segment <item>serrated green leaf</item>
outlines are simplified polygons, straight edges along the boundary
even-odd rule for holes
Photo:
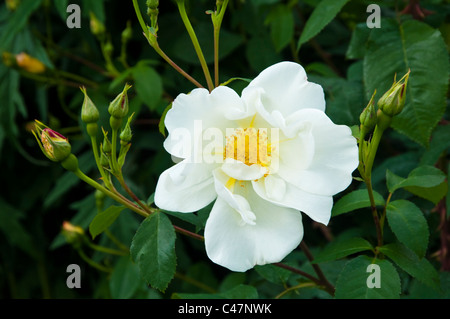
[[[402,178],[387,170],[386,175],[387,187],[391,193],[400,188],[403,188],[416,195],[436,203],[445,196],[447,189],[447,184],[445,181],[446,176],[442,171],[432,166],[425,165],[416,168],[409,174],[407,178]]]
[[[154,288],[164,292],[175,273],[176,267],[175,241],[176,237],[173,227],[168,217],[164,214],[160,212],[155,212],[145,219],[141,224],[132,240],[130,251],[133,261],[138,264],[140,271],[141,277]]]
[[[406,102],[404,109],[399,115],[393,118],[392,127],[420,144],[427,146],[432,132],[445,111],[448,82],[449,61],[445,43],[439,31],[422,22],[415,20],[408,20],[400,24],[392,19],[384,19],[381,23],[383,27],[378,29],[372,29],[364,59],[364,80],[366,87],[366,97],[370,97],[376,88],[378,98],[387,91],[392,84],[395,73],[399,77],[411,70],[408,82]]]
[[[321,263],[331,261],[349,256],[350,255],[362,251],[373,250],[372,245],[366,240],[362,238],[348,238],[350,239],[340,240],[329,244],[314,258],[313,263]]]
[[[390,202],[386,210],[386,216],[391,229],[396,236],[398,240],[404,244],[418,255],[419,258],[423,258],[425,254],[428,244],[429,232],[427,222],[421,210],[412,202],[405,200],[395,200],[397,201]]]
[[[120,214],[125,208],[124,206],[116,206],[112,205],[102,212],[98,213],[91,222],[89,226],[89,231],[93,239],[111,226],[119,216]]]
[[[301,45],[305,43],[315,36],[327,25],[331,22],[343,7],[349,0],[322,0],[317,6],[309,18],[306,23],[303,31],[297,44],[297,50],[300,50]]]
[[[419,258],[413,251],[409,249],[404,245],[400,243],[392,243],[379,248],[379,251],[389,257],[393,261],[401,268],[409,274],[417,279],[423,283],[435,289],[439,289],[440,284],[439,279],[439,275],[435,268],[431,264],[426,258],[419,259]]]
[[[345,195],[337,201],[334,205],[332,209],[332,216],[336,216],[353,211],[357,209],[365,208],[366,207],[370,207],[371,205],[367,189],[362,189],[360,190],[356,190],[349,193]],[[376,205],[380,205],[381,206],[385,204],[384,198],[378,193],[374,190],[374,197]]]
[[[387,181],[389,192],[393,193],[396,189],[412,186],[427,188],[434,187],[440,185],[445,179],[445,175],[442,171],[435,167],[426,165],[424,166],[420,166],[416,168],[410,173],[406,179],[397,176],[388,170],[387,175]]]
[[[374,259],[367,256],[358,256],[347,263],[338,278],[336,285],[335,297],[339,299],[398,299],[401,292],[401,284],[399,276],[394,266],[389,261],[385,260]],[[368,270],[368,266],[373,264],[379,266],[379,287],[370,288],[368,284],[371,280],[370,276],[378,270]]]
[[[405,187],[406,190],[417,196],[421,197],[430,201],[434,203],[434,204],[438,204],[441,199],[447,194],[448,188],[448,184],[445,180],[442,183],[437,186],[428,188],[420,187],[413,186]]]

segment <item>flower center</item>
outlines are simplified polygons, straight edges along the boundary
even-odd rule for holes
[[[268,167],[270,163],[271,153],[271,147],[269,142],[268,144],[267,129],[258,129],[251,127],[246,129],[240,128],[235,129],[231,134],[226,136],[226,144],[225,148],[224,159],[231,158],[244,163],[249,166],[256,164],[260,164],[261,166]]]

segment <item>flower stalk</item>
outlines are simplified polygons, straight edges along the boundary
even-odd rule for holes
[[[176,0],[180,15],[190,37],[199,60],[204,73],[208,88],[210,92],[214,89],[214,85],[204,56],[196,35],[187,15],[185,5],[185,0]]]
[[[214,61],[215,87],[219,86],[219,42],[220,30],[224,15],[229,1],[227,0],[218,0],[216,3],[216,11],[211,13],[212,23],[213,21],[214,35]]]
[[[137,0],[132,0],[134,9],[140,25],[143,31],[145,37],[150,45],[155,51],[161,57],[172,67],[183,76],[197,87],[202,88],[204,87],[196,80],[186,72],[173,61],[167,55],[160,47],[157,40],[157,28],[148,27],[145,23],[140,10]]]
[[[375,93],[373,95],[368,105],[361,114],[360,119],[361,125],[360,130],[359,153],[359,159],[360,163],[358,169],[366,185],[371,205],[371,210],[376,229],[377,237],[377,243],[380,248],[383,244],[383,230],[385,215],[385,209],[380,219],[380,217],[377,210],[372,187],[371,176],[375,158],[383,133],[390,127],[393,117],[399,114],[403,109],[405,104],[407,83],[409,78],[410,70],[397,82],[394,76],[394,82],[390,89],[384,93],[382,97],[378,100],[378,110],[374,117],[374,105],[373,101]],[[374,125],[376,123],[372,136],[368,142],[365,141],[365,136],[370,132]]]

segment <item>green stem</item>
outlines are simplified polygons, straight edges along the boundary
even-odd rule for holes
[[[213,294],[218,292],[213,288],[195,279],[188,276],[182,274],[178,272],[176,272],[174,276],[179,279],[197,287],[207,292]]]
[[[95,188],[101,191],[114,200],[119,203],[125,206],[131,210],[137,213],[145,218],[151,214],[137,206],[119,194],[116,193],[109,190],[93,180],[84,174],[81,170],[78,169],[74,171],[75,175],[83,181]],[[202,236],[184,229],[174,225],[173,226],[176,232],[186,235],[199,240],[203,240]]]
[[[312,263],[314,259],[314,258],[307,245],[303,240],[300,244],[301,251],[302,250],[303,251],[310,262],[314,270],[318,276],[320,280],[321,286],[322,284],[331,295],[334,295],[335,288],[334,287],[328,280],[323,273],[319,265],[314,263]]]
[[[184,0],[177,0],[177,3],[180,15],[190,37],[198,57],[206,79],[208,88],[210,92],[214,89],[214,87],[212,79],[205,59],[199,43],[196,35],[187,15]]]
[[[196,86],[200,88],[205,88],[197,81],[181,68],[166,55],[164,51],[160,48],[155,34],[151,34],[142,16],[137,0],[132,0],[136,15],[139,21],[141,27],[143,31],[144,35],[147,39],[151,47],[171,66],[178,72]]]
[[[276,296],[274,299],[279,299],[283,296],[291,291],[296,290],[307,287],[312,287],[316,286],[316,284],[312,282],[304,282],[294,286],[290,287],[286,289]]]
[[[110,230],[106,229],[105,232],[106,236],[121,250],[125,252],[129,252],[129,250],[127,246],[125,245],[110,232]]]
[[[77,249],[78,252],[81,258],[87,263],[91,266],[101,271],[109,273],[113,271],[111,269],[101,265],[96,262],[95,262],[86,255],[82,249]]]
[[[382,235],[383,233],[384,224],[385,220],[387,207],[388,206],[393,194],[394,193],[389,193],[389,194],[384,207],[383,212],[380,218],[380,224]]]
[[[363,172],[362,176],[366,184],[371,205],[372,214],[376,228],[378,246],[382,246],[383,242],[383,234],[382,225],[379,218],[377,210],[372,187],[371,178],[372,170],[375,158],[382,136],[384,132],[390,125],[392,118],[386,115],[380,110],[378,110],[377,115],[377,124],[374,131],[372,138],[370,141],[368,153],[367,157],[363,159]],[[362,140],[360,146],[364,144]],[[360,153],[364,155],[364,152]],[[383,223],[384,225],[384,218]]]
[[[274,263],[272,264],[276,266],[287,270],[300,275],[309,279],[320,287],[322,285],[321,281],[308,273],[305,272],[301,270],[279,262],[280,263]]]
[[[369,179],[371,178],[371,174],[375,157],[378,149],[381,138],[384,132],[390,125],[392,118],[386,115],[380,110],[378,110],[377,115],[377,124],[373,133],[373,135],[370,141],[369,148],[369,152],[367,156],[364,160],[365,172],[365,176]]]
[[[202,241],[204,241],[204,237],[198,234],[191,232],[187,230],[174,225],[173,226],[176,232],[180,233],[195,239]]]
[[[217,12],[213,13],[212,18],[214,29],[214,60],[215,80],[215,87],[219,86],[219,42],[220,30],[223,18],[228,2],[228,0],[225,0],[221,7],[216,9],[219,13],[217,15]]]
[[[80,170],[79,169],[73,172],[79,178],[96,189],[97,189],[101,191],[113,199],[117,202],[122,204],[131,210],[135,212],[144,217],[146,217],[149,215],[144,211],[142,210],[131,202],[104,187],[87,176]]]
[[[365,180],[365,184],[366,184],[370,201],[372,214],[376,228],[377,238],[377,243],[380,248],[383,244],[383,234],[379,217],[374,198],[372,186],[371,182],[371,178],[369,176],[369,178]]]
[[[135,11],[139,22],[143,31],[145,36],[148,38],[149,34],[148,27],[147,29],[146,23],[145,23],[140,10],[139,5],[137,0],[132,0],[134,8]]]
[[[150,215],[152,212],[148,206],[142,203],[140,199],[134,194],[125,182],[124,178],[123,178],[122,174],[119,174],[117,177],[118,180],[121,185],[124,189],[138,205]]]
[[[128,253],[127,251],[123,251],[110,248],[98,245],[95,244],[89,241],[87,241],[87,245],[91,248],[100,252],[108,253],[109,254],[123,256],[128,255]]]
[[[112,129],[111,149],[111,168],[114,174],[116,174],[119,172],[117,158],[117,144],[118,130],[113,128]]]
[[[97,141],[95,136],[91,136],[91,142],[93,150],[95,160],[99,171],[102,177],[102,179],[108,189],[111,189],[111,184],[109,179],[106,174],[106,173],[101,164],[100,159],[98,152],[98,148]]]
[[[98,84],[79,75],[64,71],[60,70],[57,70],[58,74],[66,78],[82,83],[88,86],[90,86],[94,88],[98,87]]]
[[[159,46],[158,42],[150,43],[150,40],[149,42],[150,44],[157,53],[170,65],[178,72],[182,75],[188,80],[192,83],[199,88],[204,88],[204,86],[202,85],[196,80],[181,68],[167,56],[164,52]]]

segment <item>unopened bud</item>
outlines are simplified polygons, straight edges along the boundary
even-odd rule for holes
[[[40,61],[38,59],[34,58],[27,54],[23,52],[15,56],[16,60],[17,66],[30,73],[36,73],[34,74],[42,73],[44,72],[46,68],[44,64]]]
[[[406,92],[407,84],[410,72],[409,70],[397,83],[394,78],[394,82],[390,89],[379,99],[378,104],[379,109],[381,109],[383,113],[390,117],[392,117],[400,113],[403,109],[405,104],[406,96]]]
[[[151,27],[155,29],[157,29],[157,20],[159,12],[158,8],[159,4],[159,1],[157,0],[147,0],[147,13],[150,18],[151,22]]]
[[[128,114],[129,108],[127,92],[131,87],[131,85],[126,84],[123,90],[110,104],[108,108],[108,111],[112,117],[114,117],[118,119],[122,119],[123,118]]]
[[[62,227],[62,233],[66,239],[68,243],[72,244],[73,245],[78,246],[82,244],[84,237],[84,232],[82,228],[78,226],[76,226],[67,221],[64,221]]]
[[[97,35],[95,36],[103,35],[105,32],[105,27],[103,23],[99,20],[98,19],[93,12],[90,12],[90,27],[92,34]]]
[[[82,107],[81,116],[82,121],[86,123],[94,123],[98,121],[99,119],[99,112],[95,105],[92,101],[87,94],[86,90],[84,87],[80,88],[84,95],[84,99]]]
[[[377,113],[375,107],[374,99],[376,92],[374,92],[368,104],[361,114],[360,117],[361,129],[363,134],[365,135],[373,130],[377,123]]]
[[[132,30],[131,23],[129,20],[127,23],[127,27],[123,30],[121,36],[122,42],[126,43],[127,42],[132,38]]]
[[[112,150],[112,146],[110,141],[109,140],[107,136],[108,132],[107,132],[102,128],[103,133],[104,137],[104,139],[102,145],[102,150],[105,154],[109,155],[110,154]]]
[[[36,139],[42,151],[46,157],[55,162],[61,162],[67,158],[68,158],[71,153],[71,146],[66,137],[55,131],[47,127],[43,124],[36,120],[35,128],[32,132]]]
[[[154,9],[158,8],[159,4],[159,0],[147,0],[146,4],[148,8]]]
[[[134,112],[129,118],[125,126],[120,135],[121,144],[123,145],[127,144],[131,141],[132,137],[132,133],[130,125],[130,123],[134,114]]]

